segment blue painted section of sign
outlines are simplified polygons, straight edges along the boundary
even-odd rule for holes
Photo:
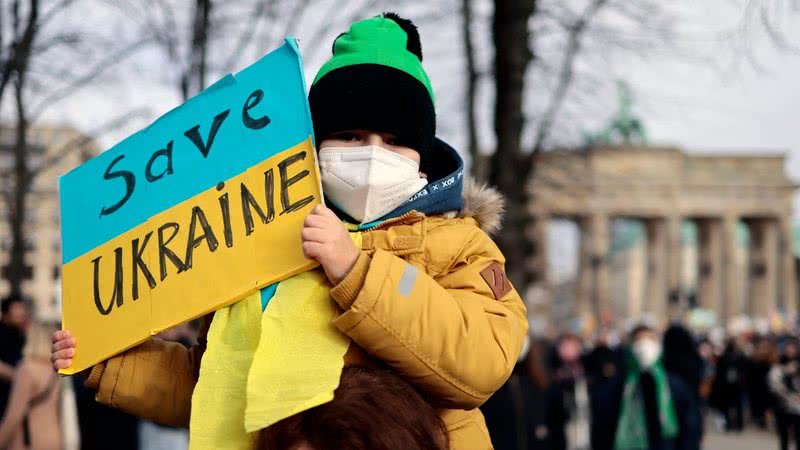
[[[119,235],[143,223],[149,218],[182,202],[246,170],[250,167],[306,139],[313,134],[300,55],[293,39],[287,39],[286,44],[235,75],[228,75],[186,102],[161,117],[152,124],[60,178],[62,216],[63,264],[68,262]],[[145,170],[154,153],[167,147],[172,141],[172,172],[151,182],[146,179]],[[206,156],[184,133],[199,124],[199,135],[206,146],[214,118],[229,110],[220,127]],[[117,171],[129,171],[135,179],[135,186],[128,200],[112,213],[102,215],[101,211],[118,203],[126,195],[128,183]],[[255,120],[267,115],[271,123],[258,130],[244,126],[243,112],[246,103],[253,107],[246,111]],[[167,157],[163,153],[152,161],[150,175],[158,176],[167,170]],[[251,95],[260,88],[264,96],[257,103]],[[123,157],[109,171],[109,167],[119,156]]]

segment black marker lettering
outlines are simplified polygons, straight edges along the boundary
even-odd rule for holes
[[[242,120],[245,126],[251,129],[260,129],[266,127],[271,121],[269,117],[265,115],[257,119],[252,117],[249,113],[250,110],[258,105],[264,96],[263,90],[259,89],[253,91],[247,99],[242,109]]]
[[[173,174],[173,159],[172,155],[173,145],[173,140],[170,140],[165,148],[154,152],[148,161],[145,168],[145,176],[148,182],[152,182],[156,181],[164,176]],[[166,157],[166,169],[157,175],[153,175],[152,168],[154,161],[160,156]]]
[[[173,222],[169,222],[160,226],[158,230],[159,252],[160,276],[161,282],[165,279],[167,275],[166,258],[168,258],[178,270],[177,269],[178,274],[184,270],[184,266],[179,257],[170,249],[165,246],[172,241],[179,231],[179,225]],[[172,233],[167,240],[164,239],[164,230],[171,227]]]
[[[123,291],[122,286],[123,282],[122,263],[122,248],[118,247],[114,250],[115,256],[115,263],[114,286],[113,293],[108,306],[104,308],[102,304],[102,300],[100,294],[99,268],[101,257],[99,256],[92,260],[94,268],[93,274],[94,280],[94,301],[97,308],[101,315],[108,315],[111,311],[115,303],[119,308],[123,303]]]
[[[274,220],[274,200],[270,197],[266,198],[267,213],[265,214],[243,182],[240,186],[241,192],[241,200],[243,217],[245,224],[246,236],[249,236],[254,231],[254,224],[251,207],[256,211],[262,223],[267,224]]]
[[[145,236],[141,246],[139,246],[139,238],[135,238],[132,242],[132,296],[133,300],[137,300],[139,296],[138,283],[138,272],[140,269],[145,277],[150,288],[152,289],[156,287],[156,282],[151,272],[142,259],[142,255],[147,244],[153,232],[148,232]]]
[[[289,197],[288,188],[292,185],[298,182],[309,175],[309,170],[304,170],[288,179],[287,169],[290,165],[300,160],[304,160],[307,152],[303,151],[287,158],[278,164],[279,168],[281,183],[281,202],[282,210],[281,215],[295,211],[312,202],[314,198],[313,196],[308,196],[296,202],[291,203]]]
[[[124,158],[124,155],[119,155],[109,165],[104,174],[104,179],[109,180],[118,177],[122,177],[126,184],[126,192],[122,199],[110,207],[104,207],[101,209],[100,216],[112,214],[116,211],[125,203],[126,203],[133,193],[135,186],[135,177],[133,173],[127,170],[111,171],[115,164]]]
[[[218,246],[218,242],[207,220],[204,211],[198,206],[192,207],[192,215],[188,234],[186,255],[184,259],[184,271],[192,267],[193,250],[200,245],[203,240],[206,240],[210,252],[214,252]],[[204,232],[199,236],[195,237],[196,231],[198,220]]]
[[[218,199],[222,215],[224,231],[225,246],[229,248],[233,246],[233,237],[231,223],[230,213],[229,196],[227,192],[218,198]],[[224,182],[220,182],[216,187],[217,191],[221,191],[225,187]]]
[[[185,132],[184,135],[191,140],[202,154],[205,159],[208,156],[214,141],[216,135],[220,127],[229,114],[231,110],[226,110],[214,117],[214,119],[208,137],[204,144],[199,132],[200,125],[195,126]]]

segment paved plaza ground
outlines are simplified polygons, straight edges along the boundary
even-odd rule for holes
[[[740,434],[721,434],[715,430],[707,429],[708,432],[703,444],[703,450],[779,450],[777,435],[750,429]]]

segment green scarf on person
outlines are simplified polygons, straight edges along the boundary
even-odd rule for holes
[[[649,449],[647,422],[640,380],[643,371],[635,357],[629,350],[627,355],[628,365],[628,372],[626,376],[621,406],[621,410],[614,442],[614,450],[645,450]],[[678,435],[679,427],[673,402],[668,383],[667,374],[660,359],[647,370],[654,376],[662,438],[671,439]]]

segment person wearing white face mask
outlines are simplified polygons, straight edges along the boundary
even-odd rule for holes
[[[662,346],[658,334],[649,326],[639,325],[631,332],[625,371],[621,377],[594,388],[592,395],[592,449],[597,450],[699,450],[701,437],[701,417],[696,397],[682,379],[667,372],[662,364]]]
[[[263,425],[264,397],[257,394],[276,387],[253,374],[265,365],[255,363],[259,337],[226,340],[220,336],[249,334],[238,331],[260,322],[264,311],[276,300],[286,299],[299,307],[306,301],[330,301],[335,308],[330,324],[351,341],[343,362],[347,366],[381,366],[410,383],[434,409],[446,426],[451,450],[493,448],[479,406],[507,381],[523,345],[528,326],[524,303],[506,276],[504,257],[489,235],[498,232],[504,201],[494,190],[465,181],[462,159],[454,149],[437,138],[433,89],[422,64],[422,51],[416,27],[408,20],[389,13],[356,22],[334,40],[332,57],[322,66],[310,88],[309,100],[326,206],[318,205],[305,219],[300,235],[305,256],[318,262],[324,274],[316,270],[299,274],[204,319],[197,345],[188,350],[154,338],[92,368],[85,385],[97,391],[97,400],[161,423],[180,426],[192,423],[191,447],[252,449],[250,432]],[[55,369],[70,367],[76,342],[64,331],[55,334],[52,358]],[[315,358],[312,349],[297,358]]]
[[[387,214],[409,199],[427,185],[426,175],[420,171],[420,154],[413,149],[397,144],[395,136],[389,133],[360,130],[351,130],[333,134],[320,144],[319,160],[323,189],[329,201],[342,212],[359,223],[369,223]]]
[[[430,403],[436,405],[448,431],[451,449],[488,449],[492,447],[479,406],[506,381],[513,368],[527,332],[525,306],[505,275],[503,256],[488,234],[498,231],[503,199],[493,190],[465,181],[463,164],[457,152],[435,136],[436,124],[433,90],[422,65],[422,52],[416,28],[410,21],[390,13],[356,23],[334,41],[332,58],[321,67],[309,91],[309,101],[315,133],[325,206],[318,206],[307,218],[302,231],[303,247],[306,256],[319,262],[331,286],[330,296],[343,312],[333,323],[354,342],[351,348],[362,360],[377,359],[416,387]]]
[[[203,318],[197,344],[190,349],[154,338],[94,366],[87,374],[86,386],[97,391],[96,400],[160,423],[178,426],[190,425],[190,445],[197,448],[231,448],[251,450],[251,432],[270,425],[263,412],[272,407],[261,393],[276,387],[257,374],[269,364],[258,358],[260,334],[241,331],[258,329],[267,306],[282,298],[301,308],[304,302],[329,302],[333,308],[330,324],[351,342],[344,359],[345,366],[382,366],[409,382],[432,405],[446,426],[451,449],[491,449],[492,445],[479,407],[507,380],[521,351],[528,326],[524,303],[506,276],[504,257],[489,235],[499,231],[504,200],[492,189],[465,181],[463,163],[456,150],[437,138],[433,88],[424,69],[419,34],[411,21],[390,13],[358,21],[334,40],[332,57],[321,67],[308,93],[326,207],[318,204],[307,216],[299,232],[305,257],[318,262],[323,273],[315,269],[295,276]],[[70,367],[77,345],[67,331],[55,332],[51,358],[55,369]],[[314,348],[297,358],[314,358]],[[238,336],[231,341],[221,336]]]

